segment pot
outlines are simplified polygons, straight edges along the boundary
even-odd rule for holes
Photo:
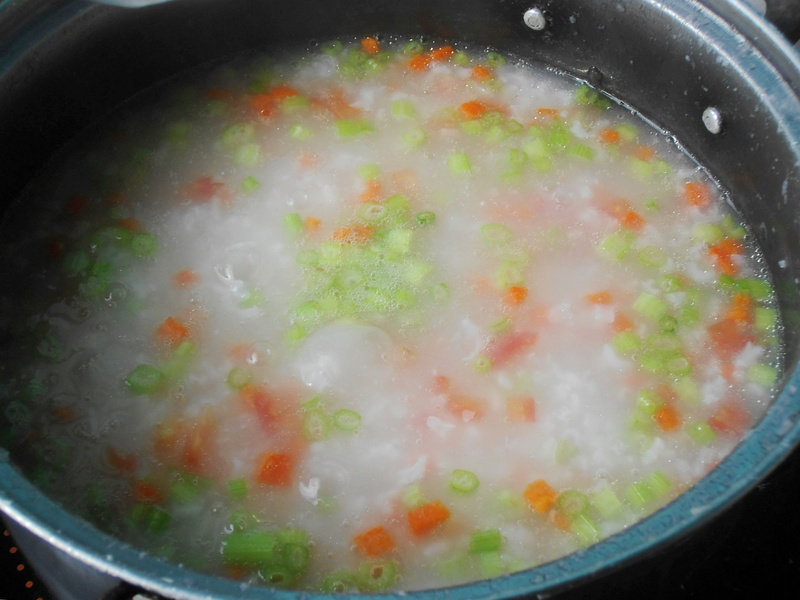
[[[250,0],[179,0],[133,10],[74,1],[6,0],[0,3],[0,178],[3,199],[13,199],[50,155],[80,130],[141,89],[201,63],[254,48],[308,39],[387,32],[464,40],[547,64],[583,79],[615,97],[676,138],[699,163],[706,165],[736,201],[736,208],[755,234],[770,266],[785,324],[785,375],[773,406],[736,450],[707,477],[668,506],[633,527],[580,552],[527,571],[469,585],[410,594],[421,599],[504,598],[557,591],[606,573],[686,537],[736,502],[791,454],[800,441],[800,212],[800,60],[787,42],[748,6],[727,0],[622,0],[612,3],[578,0],[463,0],[458,3],[434,0],[356,3],[345,0],[274,2]],[[93,569],[175,599],[298,598],[297,592],[256,588],[242,589],[238,582],[200,574],[147,555],[104,534],[49,500],[22,475],[6,453],[0,453],[0,509],[24,528]]]

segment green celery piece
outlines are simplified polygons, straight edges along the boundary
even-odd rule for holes
[[[499,529],[488,529],[473,532],[470,538],[469,548],[469,552],[473,554],[479,554],[489,552],[499,551],[503,545],[504,537]]]
[[[479,486],[480,482],[478,477],[473,472],[462,469],[455,469],[451,474],[450,483],[450,487],[455,491],[462,493],[473,493]]]
[[[143,364],[138,366],[125,378],[125,382],[128,387],[133,393],[143,395],[151,395],[161,390],[166,382],[166,378],[163,372],[153,365]]]

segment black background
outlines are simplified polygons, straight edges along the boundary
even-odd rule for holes
[[[575,589],[563,591],[556,596],[560,600],[574,600],[586,598],[643,599],[648,600],[766,598],[771,599],[800,597],[800,448],[737,504],[698,531],[647,559],[635,563]],[[15,541],[5,533],[0,539],[0,598],[7,600],[56,600],[34,576],[33,570],[19,551],[11,552]],[[30,589],[25,587],[28,580],[34,584]],[[17,569],[20,564],[26,565],[22,570]]]

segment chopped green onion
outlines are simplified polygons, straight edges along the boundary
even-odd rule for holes
[[[261,187],[261,182],[256,178],[252,176],[248,176],[242,181],[241,188],[244,193],[253,193]]]
[[[369,592],[378,592],[386,590],[393,586],[399,577],[397,563],[391,560],[376,560],[364,563],[359,566],[357,576],[358,586],[361,590]]]
[[[469,549],[469,553],[476,554],[498,551],[501,549],[504,539],[503,535],[499,529],[490,529],[486,530],[481,530],[473,532],[470,538]]]
[[[253,374],[250,370],[239,367],[233,367],[228,374],[226,380],[227,385],[235,390],[240,390],[253,381]]]
[[[307,440],[313,442],[323,440],[328,436],[330,429],[330,419],[323,411],[314,409],[306,412],[303,423],[303,433]]]
[[[469,158],[467,154],[463,152],[454,152],[448,158],[448,165],[451,171],[455,174],[466,174],[472,172],[472,166]]]
[[[750,366],[747,373],[748,379],[753,382],[768,388],[772,387],[776,383],[778,376],[778,370],[774,367],[770,365],[761,363],[757,363]]]
[[[323,580],[321,586],[321,592],[329,594],[339,594],[356,591],[358,588],[356,574],[344,571],[337,571],[326,576]]]
[[[622,331],[613,338],[612,343],[616,351],[622,354],[630,354],[635,352],[642,346],[642,342],[638,335],[632,331],[628,330],[629,331]]]
[[[641,264],[647,267],[654,268],[658,268],[664,266],[667,261],[667,254],[661,249],[653,245],[642,248],[638,253],[638,258]]]
[[[715,244],[723,240],[724,236],[723,230],[719,225],[708,223],[703,223],[695,226],[692,231],[694,238],[710,246]]]
[[[230,479],[227,485],[229,494],[235,499],[241,500],[247,497],[249,489],[249,485],[247,479],[243,478]]]
[[[695,421],[687,424],[686,431],[695,443],[702,446],[711,444],[716,440],[717,435],[713,428],[706,422],[702,421]]]
[[[284,226],[288,233],[293,236],[296,236],[302,233],[305,229],[304,223],[302,217],[297,213],[286,213],[283,218]]]
[[[344,119],[336,121],[337,131],[340,137],[346,138],[353,137],[374,131],[374,126],[368,121],[364,119]]]
[[[654,295],[644,291],[635,301],[633,305],[634,310],[651,319],[657,321],[667,314],[669,310],[669,306],[665,301]]]
[[[580,491],[574,490],[566,490],[558,495],[556,502],[556,506],[559,511],[569,518],[572,519],[583,513],[589,508],[590,504],[588,496]]]
[[[601,241],[599,248],[607,255],[617,260],[623,260],[629,254],[632,249],[635,238],[635,234],[631,231],[627,229],[623,229],[609,235]]]
[[[138,233],[133,236],[130,243],[131,250],[136,257],[145,258],[153,255],[157,248],[157,242],[155,237],[151,234],[142,232],[144,233]]]
[[[333,414],[333,423],[338,429],[349,432],[356,432],[360,429],[361,423],[361,415],[355,411],[348,409],[340,409]]]
[[[424,226],[434,224],[436,217],[435,213],[428,211],[422,211],[416,215],[417,223]]]
[[[481,354],[476,357],[473,363],[473,366],[476,372],[481,373],[486,373],[490,371],[492,367],[492,360],[489,356]]]
[[[450,484],[451,489],[461,493],[470,493],[475,491],[479,486],[479,479],[473,472],[462,469],[456,469],[451,473]]]
[[[134,369],[125,379],[125,383],[133,393],[138,394],[149,395],[157,392],[165,385],[165,376],[157,367],[146,364],[141,364]]]

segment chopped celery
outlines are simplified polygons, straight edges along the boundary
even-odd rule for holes
[[[334,413],[332,418],[335,426],[339,429],[348,432],[355,433],[360,429],[361,423],[361,415],[355,411],[348,409],[340,409]]]
[[[249,291],[248,291],[246,296],[240,300],[239,305],[240,307],[245,309],[262,307],[266,301],[266,296],[262,290],[258,289],[254,289]]]
[[[775,309],[766,307],[756,307],[754,311],[754,325],[757,330],[764,332],[771,332],[776,328],[778,320],[778,314]]]
[[[462,67],[470,65],[471,60],[467,52],[461,50],[457,50],[451,58],[451,62],[457,66],[461,66]]]
[[[463,152],[454,152],[448,156],[448,165],[452,173],[457,174],[466,174],[472,172],[472,166],[468,155]]]
[[[256,178],[252,176],[246,176],[242,181],[241,188],[244,193],[253,193],[261,187],[261,182]]]
[[[413,56],[424,52],[424,45],[419,40],[413,40],[406,43],[401,51],[406,55]]]
[[[304,416],[303,427],[303,433],[307,440],[312,442],[324,440],[329,434],[331,423],[330,418],[321,410],[316,409],[307,411]]]
[[[724,234],[722,229],[719,225],[708,223],[703,223],[695,226],[692,231],[694,237],[698,240],[703,242],[708,245],[713,245],[723,240]]]
[[[222,134],[221,140],[224,145],[232,147],[236,147],[251,142],[255,135],[255,125],[251,122],[240,122],[232,125],[225,129]]]
[[[238,146],[234,152],[234,160],[238,165],[245,166],[253,166],[257,164],[261,155],[261,147],[256,143],[249,143]]]
[[[241,500],[247,497],[249,489],[249,485],[247,479],[243,478],[236,478],[228,481],[227,488],[230,496],[237,500]]]
[[[681,377],[672,382],[672,386],[681,401],[690,404],[697,404],[701,399],[701,392],[695,381],[692,377]]]
[[[622,354],[630,354],[636,352],[642,346],[642,342],[639,336],[632,331],[628,330],[629,331],[622,331],[613,338],[612,343],[616,351]]]
[[[637,256],[640,263],[646,267],[657,268],[664,266],[667,261],[667,254],[661,249],[653,245],[642,248],[638,253]]]
[[[225,538],[222,554],[226,564],[239,567],[260,569],[270,566],[276,562],[279,551],[277,536],[270,532],[244,532],[234,531]]]
[[[168,527],[171,521],[171,516],[167,511],[160,507],[138,503],[133,506],[129,514],[129,518],[133,525],[146,532],[158,535],[163,533]]]
[[[479,486],[479,479],[476,474],[470,471],[462,469],[455,469],[451,474],[450,483],[450,487],[455,491],[462,493],[470,493],[475,491]]]
[[[478,554],[481,573],[483,577],[488,578],[497,577],[506,573],[508,571],[500,551],[488,551]]]
[[[357,577],[354,573],[345,571],[337,571],[326,576],[323,580],[321,586],[321,592],[328,594],[341,594],[349,592],[354,592],[358,590]]]
[[[667,314],[669,310],[669,305],[660,298],[647,292],[642,292],[635,301],[633,305],[634,310],[651,319],[657,321]]]
[[[644,481],[649,488],[656,499],[662,499],[672,489],[673,485],[669,478],[659,471],[655,471]]]
[[[492,332],[497,335],[502,335],[509,332],[512,326],[512,322],[510,317],[506,316],[493,323],[491,326]]]
[[[600,249],[608,256],[617,260],[622,260],[631,252],[635,238],[635,234],[631,230],[624,229],[613,233],[604,238],[600,244]]]
[[[609,519],[619,516],[623,508],[623,504],[617,495],[611,487],[607,486],[598,492],[594,493],[591,500],[592,505],[602,517]]]
[[[132,392],[136,394],[149,395],[156,393],[164,386],[166,379],[161,370],[154,366],[146,364],[141,364],[134,369],[125,379],[125,383]]]
[[[155,237],[151,234],[145,232],[134,234],[131,240],[130,247],[134,255],[140,258],[145,258],[153,255],[157,249],[157,242]]]
[[[396,582],[399,576],[398,567],[396,562],[391,560],[374,560],[360,565],[358,569],[357,581],[360,589],[367,592],[378,592],[386,590],[393,586]]]
[[[664,399],[654,390],[646,389],[641,391],[637,397],[636,404],[637,409],[652,417],[664,404]]]
[[[283,216],[284,227],[289,234],[293,236],[296,236],[302,233],[305,229],[304,223],[302,218],[298,213],[294,212],[292,213],[288,213]]]
[[[427,138],[427,135],[424,129],[420,128],[414,128],[403,132],[402,137],[403,143],[410,148],[416,148],[424,144]]]
[[[483,354],[479,354],[473,362],[473,366],[476,372],[481,373],[486,373],[490,371],[492,367],[492,359],[488,356]]]
[[[772,288],[769,282],[765,280],[754,278],[745,278],[737,281],[737,287],[740,291],[749,295],[758,300],[768,300],[772,295]]]
[[[336,122],[337,131],[340,137],[347,138],[354,137],[374,131],[374,126],[368,121],[364,119],[341,119]]]
[[[322,48],[323,53],[333,56],[340,54],[344,47],[343,43],[338,40],[332,40],[334,41],[327,42]]]
[[[410,100],[404,99],[398,99],[393,102],[391,107],[393,116],[400,118],[415,118],[417,115],[417,110],[414,104]]]
[[[778,370],[774,367],[770,365],[762,363],[755,363],[749,367],[747,374],[748,378],[750,381],[768,388],[774,386],[778,377]]]
[[[436,216],[432,211],[424,211],[417,213],[416,218],[417,223],[421,225],[430,225],[435,222]]]
[[[309,139],[313,135],[313,131],[307,126],[300,123],[296,123],[291,126],[289,130],[289,134],[292,138],[300,141]]]
[[[595,156],[595,150],[591,147],[585,144],[576,143],[570,144],[567,148],[568,152],[573,155],[588,160],[594,160]]]
[[[501,54],[495,51],[488,52],[486,60],[488,65],[492,67],[496,67],[504,65],[506,62],[506,58]]]
[[[503,545],[504,537],[499,529],[490,529],[486,530],[474,531],[470,537],[469,552],[473,554],[479,554],[487,552],[492,552],[499,551]]]
[[[419,484],[415,483],[408,487],[403,494],[402,499],[404,505],[408,508],[415,508],[426,504],[427,500],[423,493]]]
[[[578,539],[580,543],[587,546],[596,543],[600,538],[600,530],[595,521],[585,514],[582,513],[577,515],[571,523],[570,530]]]
[[[556,502],[556,508],[568,518],[573,519],[587,510],[590,505],[589,499],[587,495],[577,490],[566,490],[558,495]]]
[[[688,423],[685,429],[690,438],[697,444],[702,446],[711,444],[716,440],[717,435],[713,428],[706,422],[702,421],[695,421]]]
[[[189,475],[180,478],[173,482],[169,489],[168,495],[171,500],[180,503],[186,504],[198,498],[208,487],[208,480]]]
[[[509,227],[503,224],[495,223],[491,223],[482,225],[480,231],[483,240],[486,244],[493,247],[502,246],[510,243],[513,237],[513,233]]]
[[[161,370],[166,378],[172,380],[182,379],[196,355],[197,351],[196,345],[192,341],[186,340],[178,345],[172,352],[168,360],[163,363]]]
[[[578,447],[573,443],[566,439],[559,439],[556,445],[555,454],[555,460],[560,465],[565,465],[578,455],[579,451]]]

